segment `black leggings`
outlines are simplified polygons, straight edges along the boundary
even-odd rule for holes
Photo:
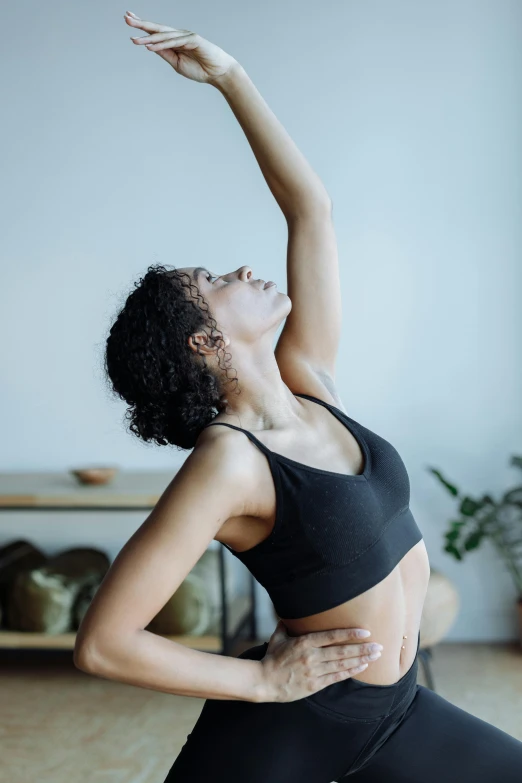
[[[337,781],[356,783],[519,783],[522,779],[522,743],[503,731],[459,708],[432,691],[417,683],[418,650],[412,666],[398,682],[391,685],[373,685],[350,679],[332,684],[306,698],[286,703],[206,699],[199,717],[163,783],[331,783]],[[269,645],[265,643],[247,649],[237,657],[260,660]]]

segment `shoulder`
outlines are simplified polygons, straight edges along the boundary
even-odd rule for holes
[[[172,481],[162,497],[161,505],[169,506],[171,512],[177,508],[185,519],[206,518],[219,524],[215,533],[229,517],[242,515],[251,502],[251,496],[255,491],[256,479],[259,475],[258,465],[253,466],[252,455],[248,453],[240,439],[242,434],[227,427],[212,426],[200,434],[195,446],[176,472]]]
[[[244,487],[248,490],[255,479],[255,459],[257,455],[257,449],[253,449],[248,437],[242,432],[226,426],[220,426],[216,424],[204,428],[198,437],[194,448],[184,464],[188,464],[193,469],[214,479],[218,479],[234,487]]]

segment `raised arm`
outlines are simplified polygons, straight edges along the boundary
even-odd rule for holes
[[[242,66],[229,54],[192,31],[178,29],[126,16],[128,25],[147,31],[148,35],[134,38],[134,43],[145,45],[165,60],[180,74],[187,78],[214,86],[223,94],[244,131],[267,183],[286,219],[288,228],[287,271],[287,291],[293,305],[276,347],[276,356],[283,379],[293,391],[316,393],[315,379],[319,379],[332,390],[341,326],[341,301],[337,251],[330,198],[322,182],[263,99]]]
[[[287,318],[276,347],[276,356],[283,380],[292,390],[315,393],[317,389],[313,385],[314,375],[332,391],[335,377],[335,366],[341,330],[341,299],[337,247],[330,199],[324,186],[282,125],[267,105],[243,68],[236,64],[215,83],[226,99],[244,131],[267,183],[286,219],[288,228],[287,267],[287,292],[292,302],[292,309]]]

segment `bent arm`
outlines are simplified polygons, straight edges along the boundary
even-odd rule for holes
[[[241,126],[249,142],[269,188],[287,219],[312,212],[316,215],[318,207],[324,206],[327,213],[330,201],[326,188],[277,118],[266,103],[242,66],[238,63],[231,68],[229,72],[214,84],[224,96]]]
[[[170,694],[206,698],[260,702],[266,700],[260,662],[208,653],[190,648],[145,630],[140,629],[123,637],[115,638],[99,652],[89,651],[90,644],[88,640],[75,650],[74,659],[76,667],[90,674],[140,687]]]
[[[262,664],[258,661],[230,657],[194,650],[144,629],[170,598],[203,554],[228,517],[243,513],[240,486],[249,492],[249,478],[237,457],[237,444],[232,451],[231,440],[223,435],[214,442],[206,442],[191,453],[146,520],[120,551],[95,595],[78,631],[74,653],[75,665],[88,673],[149,689],[175,694],[206,698],[239,700],[256,702],[267,700],[267,690],[262,678]]]

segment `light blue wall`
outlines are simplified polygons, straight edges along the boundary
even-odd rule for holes
[[[273,2],[143,2],[130,10],[154,21],[195,30],[240,59],[266,100],[323,179],[334,201],[344,301],[344,329],[338,365],[338,385],[350,415],[395,443],[411,473],[412,507],[426,538],[432,566],[444,570],[458,585],[463,607],[450,639],[503,639],[517,634],[513,586],[491,546],[458,565],[441,551],[442,535],[454,505],[425,469],[434,464],[470,493],[500,492],[518,479],[507,458],[522,451],[521,183],[522,93],[522,5],[516,0],[420,2]],[[222,273],[247,262],[257,275],[285,286],[286,224],[264,181],[242,131],[222,96],[214,88],[182,79],[159,57],[132,45],[119,2],[41,3],[25,1],[3,8],[2,83],[4,170],[2,180],[2,282],[0,289],[2,447],[0,470],[66,469],[76,463],[107,462],[130,468],[178,467],[186,455],[173,449],[142,445],[123,428],[124,404],[111,400],[102,380],[103,339],[117,307],[150,263],[208,264]],[[0,517],[1,541],[26,531],[47,546],[101,540],[115,552],[141,520],[123,518],[118,522],[55,520],[51,526],[14,515]],[[262,633],[269,634],[275,625],[262,589]]]

